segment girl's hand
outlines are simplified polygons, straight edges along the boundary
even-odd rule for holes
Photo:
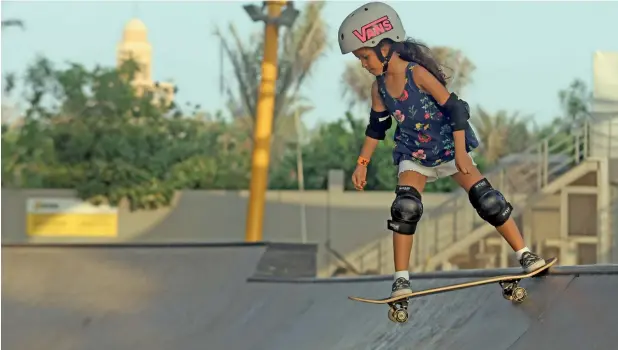
[[[355,170],[352,176],[352,181],[354,185],[354,186],[357,190],[362,191],[367,182],[366,183],[367,167],[361,165],[357,165]]]
[[[466,153],[457,153],[456,151],[455,160],[456,166],[459,172],[463,173],[464,174],[469,174],[471,169],[473,168],[473,165],[471,157]]]

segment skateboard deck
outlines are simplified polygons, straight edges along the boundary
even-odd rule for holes
[[[388,304],[390,309],[388,315],[391,321],[403,323],[407,321],[408,317],[407,310],[407,303],[408,299],[462,289],[494,283],[498,283],[503,290],[502,294],[505,299],[512,301],[516,303],[521,303],[527,296],[527,292],[525,288],[519,286],[519,282],[523,279],[544,275],[557,262],[557,258],[553,257],[546,261],[546,265],[539,269],[529,273],[524,273],[509,275],[504,275],[486,278],[474,281],[438,287],[414,292],[394,297],[390,297],[379,299],[374,299],[351,296],[347,298],[356,301],[375,304]]]

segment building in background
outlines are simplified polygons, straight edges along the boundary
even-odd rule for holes
[[[147,92],[152,92],[154,96],[153,99],[155,103],[162,101],[167,105],[171,103],[174,99],[175,85],[169,82],[164,82],[154,81],[152,77],[152,45],[149,43],[147,35],[147,27],[141,20],[134,18],[129,21],[126,25],[123,32],[122,38],[117,47],[117,66],[119,66],[126,60],[132,57],[140,65],[140,71],[136,77],[132,84],[136,89],[138,94],[142,95]]]
[[[596,51],[593,56],[593,63],[592,67],[593,79],[593,87],[592,116],[597,122],[592,127],[595,137],[591,142],[591,156],[609,157],[613,162],[618,162],[618,52],[610,52]],[[618,163],[616,163],[616,170],[618,173]]]

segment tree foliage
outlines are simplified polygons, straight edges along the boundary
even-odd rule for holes
[[[219,186],[227,187],[242,186],[248,181],[247,147],[230,140],[234,127],[221,120],[205,120],[191,117],[183,118],[183,112],[175,105],[162,105],[155,100],[153,93],[147,92],[139,96],[130,82],[138,71],[138,65],[133,61],[126,61],[119,69],[99,67],[89,70],[75,62],[60,70],[45,58],[40,58],[26,70],[24,81],[25,96],[28,106],[20,123],[2,129],[3,156],[2,161],[3,187],[20,187],[75,188],[79,197],[96,202],[106,202],[116,205],[123,199],[127,199],[132,209],[147,209],[169,204],[175,190],[186,188],[203,188],[219,181]]]
[[[506,155],[520,152],[526,149],[535,138],[529,126],[532,120],[531,115],[521,117],[518,112],[509,115],[507,111],[501,110],[495,114],[491,114],[479,106],[471,118],[471,123],[481,144],[479,151],[488,164],[493,164]]]

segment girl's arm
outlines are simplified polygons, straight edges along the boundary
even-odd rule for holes
[[[380,140],[384,140],[387,130],[392,126],[392,119],[382,101],[377,88],[377,83],[375,80],[372,86],[372,104],[369,121],[365,133],[366,137],[361,150],[358,162],[361,165],[367,165]]]

